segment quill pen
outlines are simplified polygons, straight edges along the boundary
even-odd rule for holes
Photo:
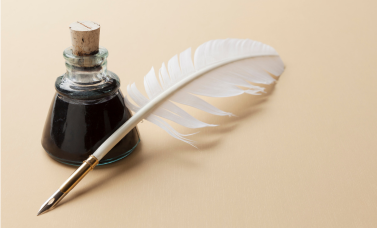
[[[136,104],[132,104],[126,95],[125,100],[127,107],[135,113],[132,117],[111,135],[68,179],[40,208],[38,215],[52,210],[78,183],[85,175],[95,167],[98,163],[119,141],[141,121],[145,119],[157,125],[175,138],[193,146],[193,142],[175,130],[162,118],[167,119],[189,128],[201,128],[215,125],[205,123],[198,120],[173,103],[174,102],[190,106],[212,114],[223,116],[232,114],[220,110],[195,95],[214,97],[228,97],[240,95],[244,93],[258,95],[262,93],[265,88],[248,83],[265,84],[270,84],[276,81],[271,75],[280,76],[284,70],[284,64],[276,51],[271,47],[263,43],[246,39],[225,39],[208,41],[197,48],[194,55],[194,64],[192,61],[190,48],[170,59],[167,68],[164,63],[158,72],[159,80],[158,82],[153,67],[144,78],[144,85],[148,98],[146,97],[132,84],[127,87],[127,94]]]

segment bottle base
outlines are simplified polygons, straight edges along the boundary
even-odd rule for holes
[[[121,155],[120,156],[108,159],[101,160],[98,165],[99,166],[110,164],[121,160],[131,154],[140,142],[140,138],[133,148]],[[45,150],[50,157],[55,160],[61,163],[68,165],[74,166],[78,166],[82,165],[82,162],[72,161],[70,161],[65,159],[59,158],[53,155],[46,150]]]

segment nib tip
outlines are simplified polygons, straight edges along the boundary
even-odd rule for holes
[[[37,215],[38,216],[47,212],[51,210],[56,207],[59,202],[63,199],[66,194],[61,192],[62,191],[58,190],[43,204],[39,211]]]

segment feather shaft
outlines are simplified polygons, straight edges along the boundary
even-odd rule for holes
[[[277,54],[273,55],[253,54],[236,57],[216,63],[201,69],[189,76],[183,78],[179,81],[155,97],[146,104],[137,112],[125,123],[112,134],[94,153],[93,155],[100,160],[129,132],[141,121],[147,117],[154,110],[159,107],[162,102],[163,102],[170,96],[180,89],[194,80],[198,78],[202,75],[212,70],[227,64],[244,59],[255,57],[278,56]]]

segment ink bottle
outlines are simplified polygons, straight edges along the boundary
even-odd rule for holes
[[[71,24],[71,34],[73,46],[64,50],[63,54],[65,61],[66,69],[66,73],[56,79],[55,85],[56,93],[53,99],[46,121],[42,137],[42,145],[46,152],[55,160],[65,164],[74,165],[80,165],[86,159],[114,132],[131,117],[131,113],[125,105],[124,98],[120,89],[120,81],[117,75],[107,69],[107,61],[108,53],[107,49],[103,47],[99,47],[99,25],[93,22],[83,21]],[[119,160],[129,155],[136,147],[140,141],[139,134],[136,126],[99,162],[99,165],[108,164]]]

